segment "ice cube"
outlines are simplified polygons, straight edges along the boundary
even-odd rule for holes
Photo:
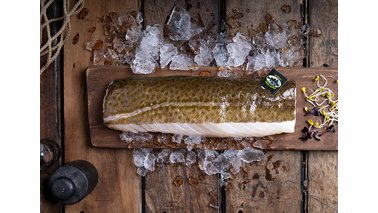
[[[192,58],[184,54],[180,54],[175,56],[174,56],[170,65],[170,69],[175,70],[190,70],[194,63]]]
[[[165,134],[158,134],[157,137],[157,142],[162,143],[167,143],[168,142],[170,138],[169,139],[169,135]]]
[[[213,49],[212,51],[214,59],[215,59],[217,67],[218,66],[226,66],[227,61],[228,57],[227,54],[227,50],[225,44],[221,43],[217,43]]]
[[[283,32],[272,31],[268,31],[265,33],[265,37],[266,43],[267,44],[274,48],[278,49],[283,48],[286,46],[288,37],[286,30],[281,31]]]
[[[138,167],[136,173],[139,175],[144,177],[148,172],[148,170],[146,168],[142,167]]]
[[[217,156],[219,155],[217,151],[213,150],[201,149],[196,150],[197,152],[198,158],[202,160],[210,161],[216,159]]]
[[[150,171],[154,171],[155,169],[155,164],[157,157],[152,153],[148,153],[145,158],[144,163],[144,168],[145,168]]]
[[[133,27],[129,29],[126,33],[125,38],[127,43],[130,44],[136,44],[139,40],[139,39],[142,34],[142,29],[139,27]]]
[[[137,51],[142,51],[149,54],[156,60],[159,56],[159,52],[162,41],[162,36],[159,28],[158,25],[154,25],[156,26],[147,26],[145,30],[143,31],[143,35],[139,45],[137,49]]]
[[[183,138],[183,135],[181,134],[176,134],[172,136],[172,142],[180,144]]]
[[[242,149],[244,150],[240,150],[238,154],[242,160],[246,163],[251,163],[251,162],[264,160],[266,157],[263,151],[255,149],[249,147],[247,148]]]
[[[139,74],[148,74],[152,73],[157,65],[157,64],[154,58],[147,53],[143,52],[137,52],[134,59],[132,64],[131,67],[134,73]]]
[[[135,58],[131,66],[134,73],[139,74],[148,74],[152,73],[157,65],[156,61],[159,57],[159,52],[162,40],[161,33],[158,26],[147,26],[143,33],[141,40],[136,50]]]
[[[228,160],[224,154],[223,153],[221,154],[213,161],[211,162],[213,162],[215,167],[220,171],[218,172],[224,172],[229,171],[231,165],[230,164]]]
[[[157,163],[167,163],[169,162],[169,158],[171,153],[171,149],[163,149],[162,151],[158,153],[157,158]]]
[[[206,174],[211,175],[219,173],[221,171],[212,163],[214,162],[208,161],[204,161],[203,166],[203,170]]]
[[[223,154],[226,158],[232,167],[231,169],[230,167],[230,171],[235,174],[239,172],[241,167],[242,161],[239,155],[238,156],[239,151],[237,150],[225,150]]]
[[[267,49],[269,50],[263,51],[254,56],[250,56],[248,57],[247,70],[252,71],[263,70],[261,69],[268,68],[272,68],[278,66],[278,55],[277,51]]]
[[[237,33],[233,39],[233,42],[227,45],[228,58],[227,65],[227,66],[234,67],[238,67],[244,64],[246,58],[250,51],[251,51],[252,47],[249,42],[250,40],[249,38],[245,36],[240,33]]]
[[[101,40],[91,40],[87,42],[86,43],[86,48],[85,46],[86,50],[93,52],[91,51],[101,50],[103,47],[103,41]]]
[[[200,144],[202,141],[203,137],[199,135],[191,135],[193,136],[188,136],[184,138],[184,143],[187,144]]]
[[[116,25],[120,26],[129,27],[141,26],[143,20],[142,16],[143,16],[141,12],[131,11],[121,14],[113,14],[118,16],[116,19]]]
[[[168,35],[171,40],[178,41],[188,40],[192,37],[191,30],[191,19],[190,15],[187,10],[176,5],[173,9],[171,14],[167,23],[164,27],[164,32]]]
[[[170,161],[170,163],[181,163],[185,162],[185,157],[182,150],[176,150],[172,152],[169,159]]]
[[[230,178],[231,176],[231,174],[227,172],[223,172],[219,173],[221,174],[221,184],[222,186],[226,183],[224,181]]]
[[[121,140],[122,140],[129,143],[134,142],[145,142],[150,141],[154,138],[153,137],[150,133],[140,133],[126,132],[122,132],[122,134],[120,136]]]
[[[297,63],[301,61],[303,58],[303,49],[302,51],[301,47],[291,47],[293,48],[289,48],[281,50],[280,54],[279,52],[278,62],[280,65],[281,66],[293,66]]]
[[[220,77],[232,78],[236,78],[238,75],[238,74],[227,69],[222,70],[218,71],[217,76]]]
[[[171,61],[174,56],[178,54],[178,50],[177,49],[173,44],[168,43],[166,44],[161,45],[160,50],[160,64],[161,68],[164,68],[168,66],[168,65]]]
[[[146,156],[144,152],[140,149],[134,149],[133,152],[133,157],[134,165],[138,167],[143,167],[144,165],[145,158]]]
[[[193,41],[189,43],[190,47],[193,49],[196,54],[194,58],[194,62],[198,65],[203,66],[209,66],[212,60],[212,58],[211,51],[206,42],[202,39],[201,40]]]
[[[185,164],[188,166],[193,164],[196,163],[197,159],[197,157],[196,153],[192,151],[189,151],[186,153]]]

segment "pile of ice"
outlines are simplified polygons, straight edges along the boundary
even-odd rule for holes
[[[151,172],[155,171],[156,166],[162,166],[166,164],[182,164],[188,166],[193,164],[198,165],[201,170],[208,175],[220,174],[223,181],[231,177],[231,174],[238,174],[244,163],[245,164],[263,160],[266,158],[264,152],[259,149],[255,149],[245,145],[243,141],[254,139],[252,138],[227,138],[224,140],[232,140],[241,143],[245,148],[241,150],[235,150],[233,149],[227,150],[221,153],[214,150],[200,149],[192,150],[195,146],[202,143],[205,137],[194,135],[190,136],[179,134],[174,135],[162,134],[157,135],[155,139],[151,133],[139,133],[123,132],[120,136],[121,140],[127,143],[135,142],[136,143],[142,143],[156,141],[163,144],[171,141],[174,143],[186,145],[186,149],[162,149],[162,150],[147,148],[138,148],[133,150],[133,160],[139,175],[144,176],[150,171]]]
[[[106,40],[104,44],[99,45],[98,40],[92,40],[87,43],[87,49],[94,53],[93,64],[130,65],[134,73],[143,74],[150,74],[158,68],[168,68],[174,70],[189,70],[197,66],[220,66],[228,68],[235,67],[241,67],[248,72],[280,66],[293,66],[301,62],[303,58],[303,41],[305,36],[314,34],[307,25],[301,26],[296,21],[293,25],[293,20],[280,24],[271,19],[266,23],[266,30],[260,31],[251,37],[238,33],[230,39],[223,33],[217,34],[215,27],[211,25],[207,26],[194,20],[186,9],[176,6],[172,11],[167,22],[164,26],[154,25],[142,29],[142,14],[138,12],[130,12],[123,14],[117,14],[113,13],[108,16],[102,18],[104,25]]]
[[[141,149],[134,149],[133,154],[133,159],[134,163],[137,168],[137,174],[144,176],[149,172],[155,171],[156,166],[162,166],[166,164],[182,164],[188,166],[196,163],[202,171],[208,175],[220,174],[223,181],[230,178],[232,174],[236,174],[240,172],[241,167],[246,164],[266,159],[264,152],[260,150],[248,147],[241,150],[227,150],[221,153],[214,150],[198,149],[194,151],[193,150],[177,149],[164,149],[160,151],[147,148]]]

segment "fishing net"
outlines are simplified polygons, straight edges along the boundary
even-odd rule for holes
[[[68,8],[69,6],[68,0],[63,0],[63,16],[59,17],[48,17],[47,11],[54,1],[55,0],[40,0],[40,20],[41,24],[40,29],[40,51],[41,63],[40,74],[42,74],[53,61],[57,58],[64,43],[70,36],[71,30],[71,26],[70,17],[79,13],[83,9],[84,5],[84,0],[77,0],[72,8]],[[56,33],[51,30],[51,26],[52,26],[57,22],[62,22],[60,29]]]

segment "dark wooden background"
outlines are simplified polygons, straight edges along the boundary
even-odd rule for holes
[[[60,162],[67,162],[80,159],[91,161],[96,167],[100,175],[99,182],[94,191],[78,204],[63,207],[50,201],[41,193],[41,212],[195,212],[235,212],[239,213],[254,212],[337,212],[337,151],[267,151],[267,161],[252,164],[250,172],[242,172],[225,187],[219,187],[219,176],[207,176],[202,174],[197,167],[173,166],[163,167],[143,178],[136,174],[132,161],[132,151],[125,149],[105,149],[95,148],[90,145],[89,138],[85,81],[85,70],[91,63],[91,53],[85,50],[85,43],[93,37],[102,38],[102,25],[97,19],[111,12],[140,9],[144,14],[144,25],[163,24],[174,4],[191,4],[190,14],[201,15],[205,22],[214,20],[219,24],[226,20],[226,31],[231,35],[238,31],[248,33],[248,29],[255,28],[262,21],[266,13],[270,13],[279,22],[294,19],[321,29],[323,35],[318,38],[310,38],[306,46],[306,54],[302,64],[303,67],[319,67],[324,66],[337,67],[338,56],[337,35],[337,0],[324,1],[308,0],[276,0],[272,1],[256,0],[236,0],[180,1],[166,0],[162,1],[150,0],[87,0],[85,6],[89,12],[83,20],[72,16],[72,36],[66,43],[61,56],[40,78],[41,96],[41,139],[50,139],[56,141],[62,148],[63,155]],[[281,9],[281,5],[290,5],[291,13],[284,13]],[[182,185],[176,186],[172,183],[180,175],[183,180]],[[229,18],[236,13],[242,13],[243,17],[235,19]],[[41,184],[48,177],[48,173],[41,173]],[[72,42],[73,36],[79,34],[78,43]],[[90,33],[88,29],[95,26],[97,31]],[[61,5],[57,4],[56,12],[61,11]]]

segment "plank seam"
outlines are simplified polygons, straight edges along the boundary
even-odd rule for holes
[[[146,213],[146,204],[147,206],[146,199],[146,178],[142,176],[141,179],[141,213]],[[142,22],[142,27],[145,28],[145,8],[145,4],[144,0],[139,0],[138,3],[138,8],[139,10],[142,14],[143,21]]]
[[[301,212],[304,213],[308,213],[308,187],[307,189],[308,183],[308,160],[309,152],[307,151],[301,151],[302,156],[301,169],[301,192],[302,196],[301,203]],[[309,43],[309,39],[307,34],[303,39],[304,39],[305,56],[304,55],[303,63],[303,67],[310,67]],[[303,25],[308,24],[309,24],[309,0],[304,0],[303,3],[303,8],[302,23]]]
[[[142,213],[146,213],[146,194],[145,190],[146,188],[145,184],[146,186],[145,181],[145,177],[141,177],[141,185],[142,203],[141,202],[142,207],[141,211]]]

